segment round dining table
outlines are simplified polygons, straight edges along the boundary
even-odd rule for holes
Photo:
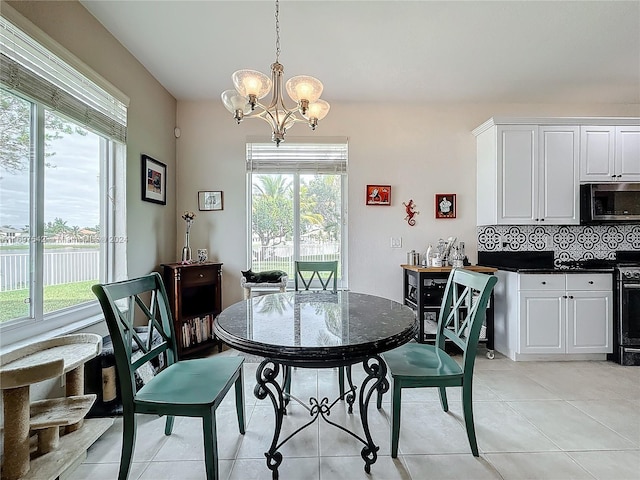
[[[379,354],[402,345],[415,337],[418,326],[413,310],[397,302],[377,296],[347,291],[304,291],[262,295],[233,304],[221,312],[214,324],[215,335],[228,345],[242,352],[264,358],[257,368],[254,394],[260,399],[270,398],[275,412],[275,427],[272,442],[266,454],[268,468],[272,471],[272,478],[277,479],[282,456],[278,449],[296,434],[319,418],[349,434],[364,444],[361,455],[365,463],[364,469],[368,474],[377,457],[378,446],[373,442],[368,425],[368,407],[371,396],[378,392],[386,392],[389,388],[386,365]],[[340,400],[347,400],[350,414],[357,392],[348,369],[349,388],[330,403],[326,396],[320,400],[312,397],[306,407],[313,419],[280,442],[279,438],[289,400],[301,401],[289,393],[291,367],[310,368],[347,367],[357,363],[362,363],[366,376],[359,388],[358,405],[365,439],[327,418],[332,407]]]

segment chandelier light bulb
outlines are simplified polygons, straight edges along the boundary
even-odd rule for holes
[[[320,99],[315,102],[310,104],[307,112],[305,118],[310,120],[315,118],[319,121],[326,117],[329,111],[330,107],[329,103]]]
[[[309,104],[317,101],[321,96],[323,89],[322,83],[317,79],[310,76],[301,75],[293,77],[286,82],[286,89],[291,99],[297,103],[302,109],[302,113],[304,114]]]
[[[272,80],[266,75],[260,72],[253,70],[238,70],[232,74],[232,79],[237,92],[242,96],[249,99],[249,102],[253,109],[257,100],[263,98],[271,91],[272,85]]]
[[[222,102],[228,111],[234,114],[234,117],[239,124],[243,117],[251,112],[251,107],[246,98],[242,96],[235,90],[226,90],[221,95]]]

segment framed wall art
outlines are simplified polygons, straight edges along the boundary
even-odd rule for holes
[[[391,185],[366,185],[366,205],[385,206],[390,206],[391,190]]]
[[[142,171],[142,200],[163,205],[166,205],[166,198],[167,170],[166,165],[144,154],[141,155]]]
[[[223,191],[199,191],[198,194],[198,207],[200,211],[214,211],[223,210]]]
[[[456,194],[435,194],[435,218],[456,218],[456,211],[457,207]]]

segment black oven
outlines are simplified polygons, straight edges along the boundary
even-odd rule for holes
[[[616,286],[617,306],[615,331],[614,360],[623,365],[640,365],[640,265],[618,265],[617,270],[617,282]]]

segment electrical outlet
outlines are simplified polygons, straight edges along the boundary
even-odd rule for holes
[[[392,249],[393,248],[401,248],[402,246],[402,237],[391,237],[390,244]]]

